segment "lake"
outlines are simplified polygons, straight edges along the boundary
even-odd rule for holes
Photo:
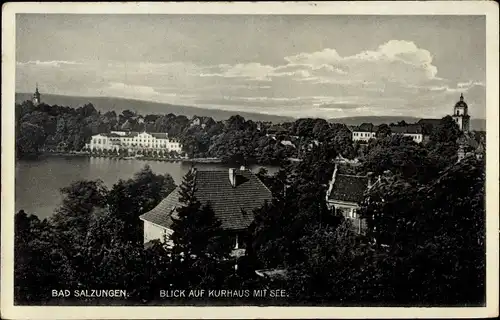
[[[156,174],[170,174],[178,186],[182,182],[183,177],[191,167],[191,163],[150,161],[142,160],[124,160],[104,158],[72,157],[56,157],[52,156],[36,160],[21,160],[16,162],[15,183],[15,209],[17,213],[21,209],[30,214],[35,214],[41,219],[51,216],[62,201],[62,196],[60,192],[60,188],[68,186],[74,181],[83,179],[90,180],[101,179],[109,189],[120,179],[132,178],[134,174],[148,164]],[[230,165],[200,163],[195,166],[200,170],[227,170]],[[271,174],[277,171],[278,167],[266,167]],[[262,166],[250,166],[249,168],[255,173]]]

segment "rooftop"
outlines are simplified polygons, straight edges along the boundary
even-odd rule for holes
[[[346,202],[359,203],[363,200],[364,196],[364,192],[368,189],[368,185],[369,179],[367,176],[360,176],[341,174],[337,174],[330,194],[328,199],[332,201],[341,201]]]
[[[403,134],[407,133],[408,134],[418,134],[422,133],[422,126],[418,124],[407,124],[409,125],[401,126],[391,126],[390,128],[392,133],[396,133]]]
[[[271,193],[259,179],[249,170],[234,169],[236,185],[233,187],[230,180],[230,175],[228,170],[208,171],[196,171],[195,184],[196,189],[195,194],[196,197],[202,204],[209,203],[214,211],[215,215],[221,222],[223,230],[242,230],[248,228],[254,219],[253,210],[261,207],[265,201],[270,201],[272,197]],[[176,208],[183,205],[178,201],[179,195],[179,188],[177,188],[163,200],[162,200],[158,206],[139,217],[142,219],[167,228],[171,227],[172,221],[171,217],[176,215]]]
[[[362,124],[358,126],[353,128],[352,131],[359,132],[376,132],[378,128],[378,126],[376,126],[371,123],[362,123]]]

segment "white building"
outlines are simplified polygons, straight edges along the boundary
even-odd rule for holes
[[[169,138],[167,133],[130,132],[120,131],[112,131],[109,133],[103,133],[92,136],[90,143],[86,144],[87,148],[92,151],[98,151],[107,150],[118,151],[122,149],[127,150],[130,152],[137,151],[151,150],[154,151],[174,151],[180,154],[182,151],[182,146],[179,140]]]
[[[418,124],[408,124],[401,126],[390,126],[391,135],[401,135],[407,137],[411,137],[415,142],[420,143],[424,142],[425,136],[423,132],[422,126]],[[360,141],[367,142],[371,139],[376,139],[376,133],[379,127],[369,123],[364,123],[360,126],[352,128],[352,137],[353,141]]]
[[[371,139],[375,139],[376,137],[376,132],[378,128],[378,127],[370,123],[364,123],[359,126],[352,129],[352,137],[353,141],[361,141],[366,142],[370,140]]]
[[[353,131],[353,141],[368,141],[371,139],[375,139],[376,137],[376,133],[374,132],[364,131],[356,130],[358,131]]]
[[[390,128],[392,136],[397,135],[401,135],[403,136],[412,138],[412,140],[418,143],[422,143],[426,137],[424,136],[422,126],[418,124],[407,124],[409,125],[399,126],[391,126]]]

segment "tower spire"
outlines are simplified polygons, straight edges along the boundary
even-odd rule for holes
[[[464,101],[463,93],[462,94],[461,92],[460,101]]]
[[[33,93],[33,97],[32,100],[35,105],[38,105],[41,101],[40,96],[41,98],[41,96],[38,89],[38,82],[36,82],[36,89],[34,95]]]

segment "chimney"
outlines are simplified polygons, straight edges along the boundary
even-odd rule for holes
[[[368,181],[368,188],[372,188],[371,187],[373,183],[373,172],[369,172],[367,173]]]
[[[236,169],[233,168],[229,168],[229,179],[232,186],[232,187],[236,187]]]

